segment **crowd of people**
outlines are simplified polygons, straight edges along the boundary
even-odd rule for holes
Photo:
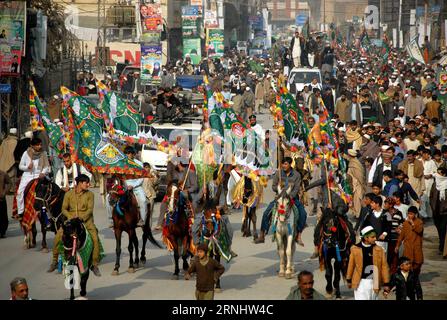
[[[189,56],[163,68],[158,92],[142,95],[137,86],[138,73],[133,73],[134,83],[126,87],[127,78],[119,85],[138,99],[143,122],[150,116],[158,117],[158,122],[171,121],[177,123],[182,117],[182,102],[175,96],[180,89],[176,84],[176,77],[183,75],[205,75],[212,80],[213,92],[220,91],[235,112],[266,138],[264,129],[256,122],[256,115],[267,111],[275,103],[276,93],[271,83],[288,82],[283,67],[309,67],[313,65],[322,70],[323,82],[314,79],[296,94],[296,100],[303,113],[305,124],[311,129],[318,124],[322,108],[328,109],[340,148],[340,153],[347,162],[347,176],[353,195],[348,208],[336,194],[327,194],[325,164],[317,161],[300,166],[298,160],[290,156],[290,146],[285,147],[282,168],[273,178],[273,191],[277,194],[283,181],[293,190],[293,198],[300,214],[296,241],[303,245],[301,235],[306,225],[306,214],[302,205],[310,205],[312,215],[317,214],[319,219],[318,206],[333,209],[355,224],[353,228],[361,240],[352,247],[346,276],[349,287],[355,289],[355,299],[376,299],[381,284],[386,296],[394,286],[398,299],[423,299],[419,278],[424,261],[422,246],[425,223],[433,221],[439,236],[439,254],[447,259],[447,146],[445,139],[445,111],[438,76],[447,67],[413,62],[405,52],[390,49],[387,53],[373,47],[367,50],[347,44],[334,45],[321,37],[306,39],[299,32],[293,37],[289,48],[276,48],[262,57],[249,57],[231,50],[220,58],[206,58],[194,67]],[[89,221],[93,213],[93,199],[87,188],[93,176],[83,167],[73,163],[69,153],[58,157],[51,153],[51,145],[43,133],[35,134],[28,132],[18,141],[16,129],[11,129],[10,134],[3,142],[0,154],[0,207],[1,214],[0,237],[5,237],[7,222],[5,194],[15,186],[16,177],[21,177],[17,193],[18,215],[24,214],[23,192],[29,181],[53,172],[57,185],[67,193],[63,208],[69,216],[71,202],[79,202],[80,196]],[[138,149],[128,146],[124,154],[153,174],[151,178],[128,179],[124,186],[135,193],[140,208],[145,208],[148,201],[153,206],[158,184],[158,176],[148,163],[138,161]],[[200,247],[199,254],[187,274],[198,273],[197,299],[213,299],[213,272],[220,276],[224,271],[223,267],[212,259],[207,259],[204,248]],[[195,206],[199,206],[201,197],[197,176],[188,170],[188,162],[170,160],[168,164],[167,183],[185,180],[183,190]],[[312,291],[313,275],[302,271],[298,277],[298,287],[293,289],[288,299],[320,298],[319,294]],[[95,78],[91,75],[79,77],[79,85],[91,94],[97,93]],[[93,272],[99,277],[98,261],[99,247],[93,219],[87,228],[94,236],[95,258]],[[269,214],[267,209],[263,216],[260,236],[254,235],[255,243],[262,243],[269,230]],[[223,171],[225,199],[231,169]],[[138,226],[143,226],[148,218],[148,212],[142,210]],[[57,251],[54,251],[49,272],[56,270]],[[110,76],[105,81],[111,89],[119,89]],[[212,98],[208,102],[209,113],[218,106]],[[113,224],[110,207],[107,211],[111,228]],[[156,228],[161,229],[163,217],[161,213]],[[16,281],[11,287],[12,293],[18,290]],[[372,281],[371,274],[380,278],[378,283]],[[218,198],[216,205],[228,206]],[[204,93],[204,87],[193,89]],[[318,256],[316,240],[316,249],[313,258]]]

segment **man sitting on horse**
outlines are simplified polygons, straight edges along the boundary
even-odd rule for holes
[[[88,190],[90,181],[89,177],[81,173],[75,180],[76,184],[75,188],[68,191],[65,195],[62,207],[62,213],[67,219],[80,218],[83,222],[86,229],[89,233],[92,239],[93,244],[92,263],[93,267],[92,268],[93,273],[97,276],[101,276],[98,266],[100,258],[100,247],[97,229],[94,223],[93,211],[94,207],[94,193]],[[54,239],[53,258],[52,263],[48,272],[53,272],[57,267],[58,250],[59,242],[61,241],[63,232],[62,227],[58,231]]]
[[[136,179],[129,179],[125,180],[125,184],[128,190],[132,190],[137,200],[139,208],[140,213],[140,217],[139,221],[137,225],[139,227],[144,227],[146,221],[147,215],[147,200],[145,192],[143,186],[144,178],[140,178]],[[124,151],[129,160],[135,162],[143,168],[143,163],[136,159],[135,160],[136,151],[133,147],[127,146]]]
[[[199,245],[200,233],[200,229],[202,221],[202,217],[205,209],[219,210],[220,214],[220,219],[223,225],[223,229],[227,236],[229,250],[232,257],[236,257],[238,255],[231,249],[233,236],[233,230],[226,211],[221,204],[221,196],[223,189],[222,181],[224,172],[216,170],[213,174],[213,180],[208,183],[207,186],[201,189],[198,196],[197,210],[192,229],[194,243]]]
[[[89,177],[90,181],[92,179],[92,175],[84,166],[77,164],[73,165],[73,161],[70,153],[64,153],[62,157],[64,166],[60,169],[56,173],[55,183],[65,192],[67,192],[75,187],[75,179],[79,174],[83,174]]]
[[[81,165],[77,164],[73,164],[72,158],[70,153],[64,153],[62,157],[64,166],[57,171],[56,175],[55,182],[65,193],[74,188],[75,186],[75,181],[76,177],[80,174],[84,174],[90,178],[88,179],[92,179],[92,175],[86,168]],[[53,218],[49,209],[47,212],[48,218]]]
[[[30,147],[23,154],[19,165],[19,169],[23,172],[17,192],[16,198],[17,200],[17,205],[19,220],[23,217],[25,207],[24,204],[24,196],[25,190],[29,182],[37,178],[42,178],[46,175],[49,174],[51,169],[47,155],[42,149],[42,140],[38,138],[34,138],[31,140]]]
[[[296,240],[302,245],[304,245],[301,240],[301,234],[304,229],[306,223],[307,215],[305,210],[298,198],[301,184],[301,177],[299,173],[291,167],[292,161],[291,157],[285,157],[282,161],[282,170],[276,172],[273,178],[272,187],[273,191],[277,194],[274,201],[272,201],[264,212],[261,225],[261,232],[259,238],[254,243],[265,243],[265,235],[268,231],[271,223],[272,213],[276,200],[281,197],[286,196],[293,200],[296,207],[299,213],[299,218],[296,227],[297,235]],[[279,190],[281,190],[279,195]]]
[[[167,181],[168,185],[171,183],[177,183],[182,190],[182,192],[187,199],[193,203],[195,206],[198,199],[197,198],[197,194],[199,190],[197,176],[195,170],[188,170],[188,162],[183,159],[179,159],[176,165],[170,168],[172,169],[167,173],[168,177]]]

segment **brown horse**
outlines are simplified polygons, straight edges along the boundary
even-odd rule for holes
[[[172,183],[168,185],[165,200],[167,203],[167,207],[165,215],[162,234],[163,236],[163,240],[169,251],[174,251],[175,269],[173,279],[178,280],[180,271],[179,266],[179,258],[182,256],[184,271],[188,270],[189,266],[187,259],[191,252],[192,238],[190,230],[191,220],[194,215],[190,201],[184,197],[180,189],[176,183]]]
[[[112,217],[114,224],[114,231],[116,242],[116,262],[112,275],[118,275],[120,266],[121,242],[122,233],[125,232],[129,235],[129,243],[128,247],[130,258],[128,272],[133,274],[138,267],[139,267],[140,260],[143,266],[146,262],[146,254],[145,249],[148,238],[153,245],[161,248],[160,244],[154,239],[150,226],[150,218],[145,219],[147,220],[143,229],[143,244],[140,258],[138,255],[138,239],[136,233],[137,224],[140,217],[137,200],[133,192],[129,190],[125,191],[122,186],[121,181],[118,179],[116,184],[114,184],[109,192],[109,203],[112,207]],[[150,217],[150,205],[148,204],[147,213],[148,211],[148,217]],[[135,249],[135,260],[133,255]]]
[[[25,208],[24,213],[20,221],[21,227],[25,235],[25,249],[36,248],[36,240],[37,234],[36,221],[38,220],[41,226],[42,240],[42,252],[46,253],[49,252],[46,239],[46,235],[47,231],[57,232],[56,231],[60,225],[59,221],[64,195],[64,191],[59,188],[57,184],[46,178],[36,179],[29,182],[24,192],[25,193],[24,198]],[[53,218],[54,219],[49,219],[48,212]],[[47,225],[52,226],[48,231],[47,229]],[[16,207],[12,210],[15,211]]]

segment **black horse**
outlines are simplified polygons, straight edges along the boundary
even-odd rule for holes
[[[320,269],[325,271],[325,277],[327,282],[326,289],[326,293],[332,297],[334,287],[336,299],[341,299],[340,284],[341,275],[345,278],[347,270],[348,261],[350,252],[350,248],[355,242],[355,235],[352,224],[348,219],[346,215],[339,215],[335,211],[328,208],[322,209],[323,215],[315,228],[314,237],[315,245],[319,246],[319,253]],[[334,260],[334,269],[332,266],[332,260]]]
[[[48,178],[41,178],[38,182],[35,188],[34,208],[38,215],[38,218],[41,225],[42,239],[42,251],[48,251],[46,239],[46,232],[48,231],[57,232],[63,222],[63,215],[61,214],[63,201],[65,193],[58,185]],[[32,233],[34,241],[35,241],[37,233],[35,222],[32,226]]]
[[[87,231],[79,218],[73,218],[75,219],[66,220],[62,225],[63,230],[62,241],[64,248],[64,260],[68,262],[65,268],[65,272],[69,274],[69,281],[65,286],[70,289],[70,300],[75,300],[74,291],[75,287],[74,278],[75,278],[74,273],[75,268],[78,268],[80,275],[80,293],[81,297],[85,297],[87,293],[86,289],[90,271],[89,270],[92,266],[92,255],[93,251],[92,247],[87,253],[88,261],[87,266],[80,266],[78,258],[78,254],[81,248],[83,248],[87,239]]]

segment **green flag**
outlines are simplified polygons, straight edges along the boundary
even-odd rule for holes
[[[139,124],[141,120],[140,114],[135,110],[125,101],[114,92],[110,92],[105,95],[102,104],[102,109],[110,120],[112,124],[114,129],[126,133],[131,136],[137,136],[139,129]]]
[[[39,99],[33,83],[30,81],[30,109],[33,112],[37,112],[36,117],[37,115],[41,123],[48,134],[51,144],[58,154],[64,153],[65,145],[65,136],[63,130],[55,123],[51,119],[47,111],[40,101]]]
[[[94,172],[116,174],[123,175],[128,177],[143,176],[147,175],[144,169],[136,162],[131,160],[125,155],[123,151],[126,145],[111,139],[108,133],[103,130],[105,128],[103,115],[101,111],[84,98],[77,95],[73,95],[67,98],[67,105],[63,112],[70,135],[70,148],[76,162],[86,167],[89,171]]]

